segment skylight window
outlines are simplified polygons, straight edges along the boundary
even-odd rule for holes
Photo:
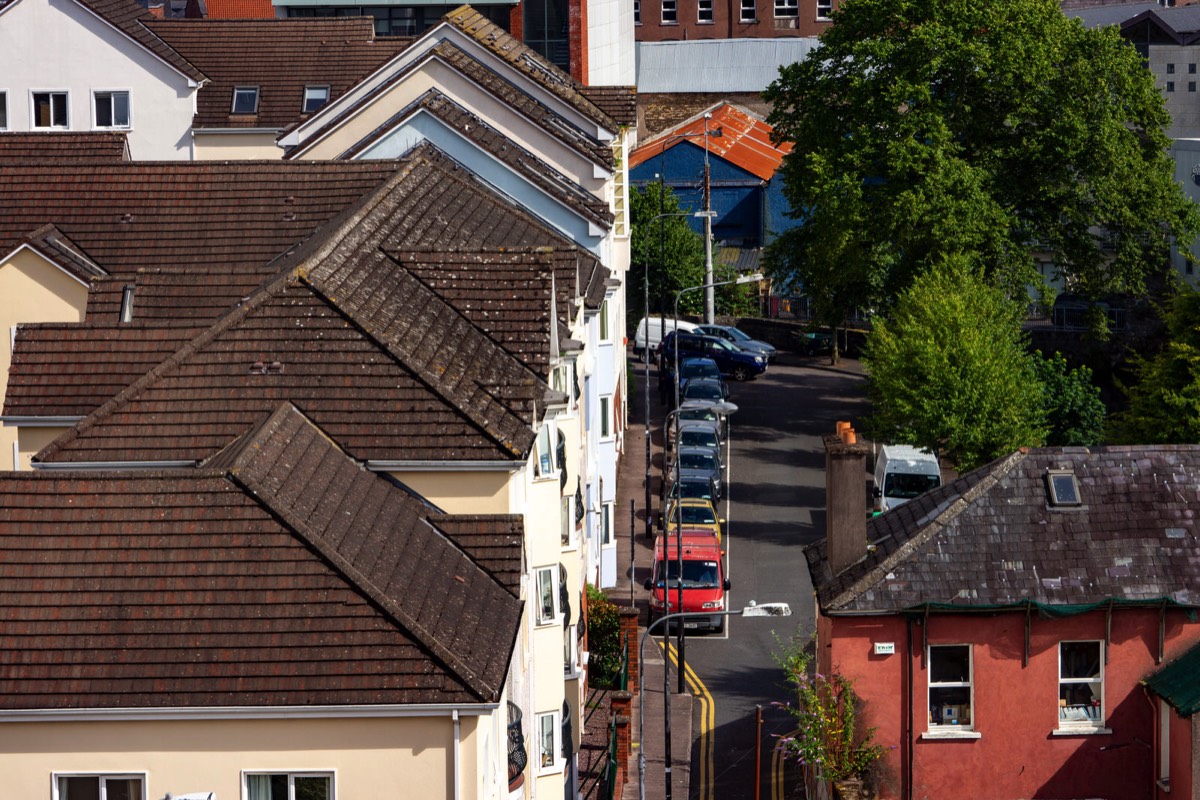
[[[303,113],[311,113],[317,110],[328,102],[330,94],[330,86],[306,86],[304,92]]]
[[[1046,476],[1047,485],[1052,506],[1065,507],[1077,507],[1083,505],[1076,476],[1070,471],[1061,470],[1059,471],[1049,471]]]
[[[259,88],[256,86],[242,86],[234,88],[233,95],[232,114],[257,114],[259,98]]]

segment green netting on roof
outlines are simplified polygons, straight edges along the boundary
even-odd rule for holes
[[[994,612],[1036,610],[1040,617],[1053,619],[1067,617],[1114,608],[1160,608],[1164,607],[1189,609],[1188,620],[1194,622],[1197,618],[1197,607],[1180,603],[1170,598],[1163,597],[1138,600],[1115,598],[1084,604],[1051,604],[1029,600],[1006,604],[979,604],[927,603],[905,609],[902,613],[911,615],[937,612],[948,613],[996,613]]]
[[[1142,682],[1148,689],[1165,700],[1183,717],[1188,717],[1200,709],[1200,644],[1197,644],[1182,655],[1156,672]]]

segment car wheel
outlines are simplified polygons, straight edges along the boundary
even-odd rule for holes
[[[726,621],[726,617],[723,616],[719,618],[718,624],[714,628],[714,632],[719,635],[725,633]]]
[[[731,374],[735,381],[742,382],[748,380],[750,376],[750,372],[748,368],[744,366],[736,366]]]

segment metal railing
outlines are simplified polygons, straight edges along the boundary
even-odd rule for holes
[[[507,730],[508,777],[510,790],[514,789],[520,785],[526,767],[528,763],[528,756],[522,728],[522,713],[519,707],[510,701],[507,704],[509,720]]]

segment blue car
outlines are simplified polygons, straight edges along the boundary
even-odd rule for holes
[[[689,357],[702,356],[710,358],[716,363],[722,375],[727,375],[738,381],[744,381],[763,373],[767,368],[767,358],[763,355],[742,350],[726,340],[716,337],[672,332],[667,335],[660,346],[660,369],[670,369],[674,362],[677,342],[680,360]]]

